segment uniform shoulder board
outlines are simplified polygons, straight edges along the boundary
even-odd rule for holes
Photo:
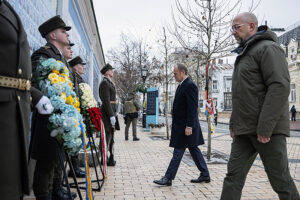
[[[44,46],[43,47],[43,48],[48,49],[51,47],[46,45]]]

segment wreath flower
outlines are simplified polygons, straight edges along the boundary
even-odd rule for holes
[[[101,125],[102,115],[100,110],[97,106],[97,103],[94,97],[91,89],[89,85],[85,83],[80,83],[79,86],[79,91],[81,95],[80,97],[80,101],[82,113],[84,117],[88,132],[93,133],[101,130]]]
[[[51,132],[51,137],[56,137],[63,147],[70,155],[74,155],[78,153],[81,147],[82,142],[81,137],[82,131],[85,132],[85,126],[83,122],[83,119],[80,113],[80,104],[78,99],[73,89],[73,85],[69,78],[69,72],[66,66],[60,61],[51,58],[49,59],[41,59],[40,63],[37,67],[35,73],[36,81],[40,90],[49,98],[54,108],[53,112],[49,118],[49,122],[48,126]],[[82,125],[83,131],[81,129],[80,122]]]

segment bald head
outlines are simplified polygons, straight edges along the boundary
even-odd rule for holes
[[[232,33],[237,41],[237,42],[241,44],[246,41],[256,33],[258,28],[258,22],[256,17],[253,13],[247,12],[245,12],[240,14],[235,17],[232,23]]]
[[[256,17],[253,13],[247,12],[243,12],[245,13],[241,13],[235,17],[233,21],[238,20],[244,23],[250,24],[251,23],[255,24],[256,30],[258,26],[258,21]]]

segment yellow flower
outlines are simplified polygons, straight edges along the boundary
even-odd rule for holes
[[[79,108],[80,104],[80,102],[79,102],[77,97],[76,96],[74,106],[75,108]]]
[[[81,111],[80,108],[76,108],[80,114]]]
[[[71,81],[69,84],[69,85],[73,91],[73,85]]]
[[[52,72],[58,74],[59,74],[59,71],[55,69],[53,69]]]
[[[76,120],[75,129],[79,124],[79,123],[77,119]]]
[[[71,105],[72,103],[73,105],[74,100],[72,96],[68,96],[66,102],[66,103]]]
[[[48,76],[48,78],[51,82],[52,80],[53,79],[57,79],[58,77],[59,76],[55,73],[50,73]]]
[[[51,79],[51,83],[54,84],[58,84],[59,83],[59,79],[57,78],[53,78],[55,79]]]
[[[59,81],[60,83],[64,83],[65,81],[66,80],[62,77],[59,77]]]
[[[66,95],[66,93],[65,92],[62,92],[60,96],[66,103],[67,98]]]
[[[68,69],[65,65],[65,69],[66,73],[68,73]]]

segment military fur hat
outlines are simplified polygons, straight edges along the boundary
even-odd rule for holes
[[[76,57],[70,61],[69,62],[70,67],[74,67],[75,65],[80,64],[84,65],[87,63],[84,63],[80,56],[78,56]]]
[[[72,28],[70,26],[66,26],[65,22],[61,19],[59,15],[57,15],[47,20],[47,21],[40,25],[38,29],[42,37],[44,37],[49,33],[54,30],[58,28],[62,28],[66,30],[67,31],[68,31]]]
[[[101,73],[104,75],[108,70],[113,69],[115,69],[108,63],[101,69]]]

